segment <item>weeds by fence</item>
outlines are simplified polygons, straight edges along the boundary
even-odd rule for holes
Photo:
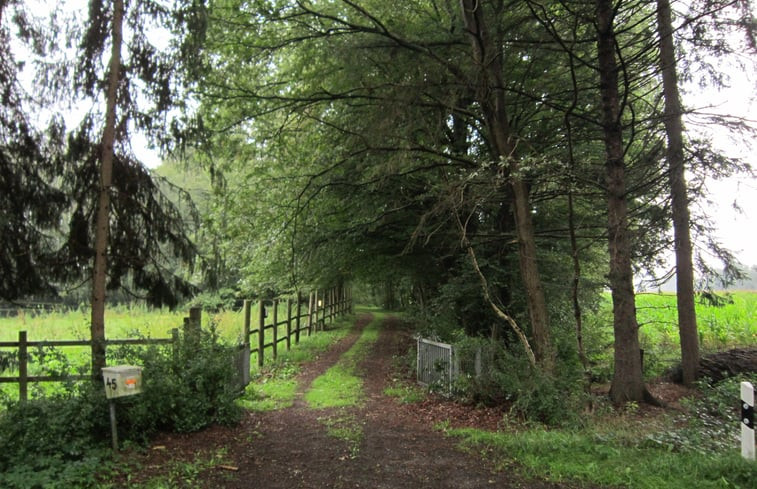
[[[333,288],[291,298],[258,301],[258,311],[254,330],[251,318],[252,301],[244,301],[244,317],[242,341],[237,354],[233,360],[240,374],[240,385],[248,384],[252,354],[256,355],[258,367],[264,364],[267,350],[271,350],[271,357],[275,360],[278,355],[279,344],[284,343],[287,350],[291,349],[293,337],[294,344],[298,344],[302,333],[310,335],[317,331],[322,331],[338,317],[352,312],[352,297],[348,288]],[[90,379],[92,375],[29,375],[30,351],[34,349],[52,348],[91,347],[91,340],[52,340],[30,341],[26,331],[19,331],[18,341],[0,341],[0,348],[16,349],[15,359],[7,367],[12,367],[18,375],[0,377],[0,384],[19,383],[19,400],[25,401],[28,397],[28,387],[29,383],[46,382],[77,381]],[[176,345],[179,337],[179,329],[174,327],[170,338],[124,339],[110,339],[105,341],[105,347],[124,345]],[[185,335],[195,334],[201,329],[202,313],[201,308],[192,308],[183,325]],[[280,315],[280,307],[285,304],[285,313]],[[279,329],[286,329],[281,335]]]

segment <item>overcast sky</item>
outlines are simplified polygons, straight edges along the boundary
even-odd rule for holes
[[[713,204],[706,209],[707,213],[719,227],[718,236],[727,247],[732,250],[744,265],[757,265],[757,179],[743,175],[720,181],[709,181],[708,186]],[[719,90],[710,89],[704,92],[693,92],[684,97],[684,103],[690,108],[699,108],[705,111],[738,116],[752,121],[751,125],[757,128],[757,74],[752,61],[750,69],[745,70],[729,65],[722,65],[730,79],[730,88]],[[729,156],[742,158],[757,171],[757,136],[748,141],[733,140],[723,129],[713,125],[707,128],[717,149]],[[740,207],[743,212],[737,212],[736,207]],[[690,124],[689,129],[698,130]]]

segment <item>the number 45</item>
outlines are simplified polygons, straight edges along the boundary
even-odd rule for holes
[[[117,382],[115,378],[107,378],[106,381],[106,386],[112,390],[116,390],[117,388]]]

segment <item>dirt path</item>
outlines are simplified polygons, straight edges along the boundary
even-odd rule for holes
[[[174,436],[161,441],[167,452],[192,458],[192,449],[223,450],[222,461],[202,473],[203,487],[239,489],[258,488],[395,488],[544,488],[571,487],[536,481],[524,481],[508,472],[495,472],[479,457],[456,449],[454,440],[433,429],[434,410],[424,405],[408,407],[383,394],[394,356],[406,354],[410,336],[399,321],[390,318],[384,322],[379,338],[362,364],[366,402],[359,408],[311,409],[302,399],[311,382],[337,361],[354,343],[371,317],[364,316],[359,319],[353,332],[320,358],[306,366],[299,379],[298,397],[293,406],[279,411],[247,414],[241,424],[233,429],[213,428],[198,434]],[[344,422],[357,435],[349,442],[330,435],[327,427]]]

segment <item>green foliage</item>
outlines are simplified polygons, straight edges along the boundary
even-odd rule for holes
[[[195,296],[188,304],[191,307],[200,307],[205,311],[217,311],[234,308],[240,300],[238,291],[230,288],[223,288],[214,292],[204,292]]]
[[[109,410],[101,382],[84,382],[77,384],[65,384],[59,393],[25,402],[10,402],[0,414],[0,443],[4,448],[0,456],[0,486],[10,488],[44,488],[96,487],[96,478],[111,469],[109,453],[110,436]],[[147,441],[158,430],[179,431],[194,431],[212,423],[231,424],[238,420],[242,410],[235,403],[239,393],[230,356],[235,349],[221,343],[215,332],[202,332],[198,337],[182,338],[175,349],[154,346],[146,348],[124,347],[117,351],[118,361],[143,366],[143,394],[115,400],[120,443]]]
[[[623,437],[588,431],[579,432],[555,430],[549,431],[538,429],[515,433],[495,433],[468,429],[448,430],[451,435],[461,438],[461,444],[471,450],[482,451],[492,458],[497,466],[515,470],[528,477],[540,478],[558,482],[577,481],[581,483],[640,489],[654,489],[662,487],[674,489],[701,488],[750,488],[757,473],[755,464],[741,458],[735,450],[719,454],[679,453],[659,447],[639,445],[637,433]]]
[[[110,429],[107,403],[101,386],[85,382],[74,390],[46,398],[33,400],[25,403],[15,402],[7,405],[0,415],[0,445],[4,447],[0,454],[0,486],[14,489],[39,487],[64,489],[70,487],[95,487],[95,475],[108,471],[110,467],[108,446]]]
[[[457,356],[460,360],[461,374],[455,388],[458,394],[478,403],[509,405],[511,414],[529,421],[559,426],[578,424],[580,408],[585,400],[583,393],[581,377],[575,365],[567,361],[561,361],[552,375],[533,369],[524,354],[516,353],[498,344],[485,340],[471,338],[455,345]],[[480,374],[476,375],[476,356],[480,366]]]
[[[144,394],[124,398],[125,410],[124,421],[126,434],[131,439],[142,440],[159,430],[183,432],[195,431],[214,423],[229,425],[237,422],[241,414],[241,410],[236,401],[240,393],[232,360],[237,348],[224,344],[214,331],[201,331],[199,336],[183,335],[175,347],[123,348],[118,356],[125,362],[143,366],[143,378]]]
[[[703,454],[715,454],[728,452],[739,445],[740,434],[737,428],[740,424],[740,410],[738,400],[741,381],[754,381],[754,379],[743,375],[729,378],[715,384],[707,380],[700,381],[698,385],[701,395],[683,401],[684,412],[671,421],[669,429],[660,431],[647,436],[644,445],[658,446],[670,451],[683,452],[693,452]]]

